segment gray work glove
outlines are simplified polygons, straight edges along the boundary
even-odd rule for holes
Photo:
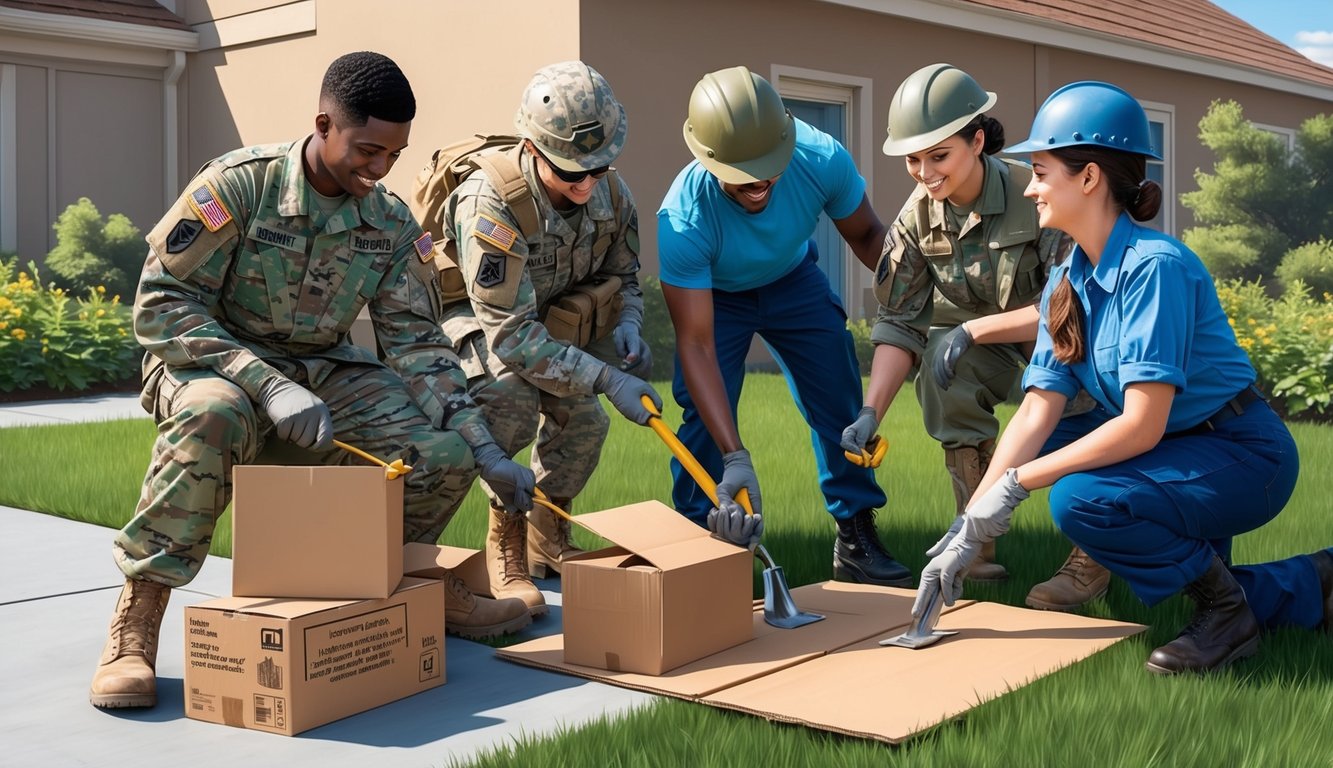
[[[320,451],[331,448],[334,434],[330,411],[325,403],[311,391],[289,379],[276,376],[260,388],[259,403],[274,425],[279,439],[293,443],[299,447]]]
[[[653,415],[643,406],[641,397],[647,394],[660,414],[662,407],[662,400],[653,387],[645,381],[619,370],[613,366],[606,365],[596,381],[595,386],[596,391],[605,394],[617,410],[628,419],[644,426]]]
[[[472,449],[475,460],[480,469],[480,475],[497,495],[505,511],[510,514],[524,514],[532,508],[532,500],[535,484],[535,476],[532,470],[512,461],[496,443],[487,443]]]
[[[1008,531],[1014,509],[1020,502],[1028,498],[1029,493],[1016,479],[1016,469],[1010,468],[979,498],[967,508],[964,517],[968,519],[971,529],[982,543],[992,541]]]
[[[723,455],[724,466],[722,480],[717,485],[716,490],[719,506],[724,508],[729,503],[736,503],[735,498],[743,488],[747,491],[751,508],[756,517],[762,513],[761,497],[757,477],[747,450],[741,449]]]
[[[622,321],[616,328],[614,332],[614,342],[617,355],[622,359],[621,370],[632,373],[641,372],[645,375],[651,370],[652,356],[650,347],[641,337],[639,325],[632,321]]]
[[[843,450],[855,454],[863,454],[866,445],[876,432],[879,422],[875,408],[871,406],[863,406],[854,422],[843,430],[840,445]]]
[[[944,390],[949,389],[956,374],[956,367],[959,360],[974,344],[974,339],[964,324],[960,324],[945,335],[931,363],[933,375],[938,385]]]
[[[979,554],[982,543],[970,529],[970,522],[964,517],[959,517],[946,536],[926,553],[934,556],[922,572],[912,611],[913,618],[921,618],[934,592],[941,592],[945,606],[952,606],[964,591],[962,574]]]
[[[712,508],[707,517],[707,527],[715,537],[741,547],[754,551],[760,540],[763,529],[763,519],[761,514],[750,515],[738,504],[733,501],[721,502],[721,508]]]

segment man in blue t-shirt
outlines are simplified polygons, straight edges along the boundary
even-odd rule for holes
[[[672,461],[674,505],[684,514],[743,547],[757,543],[760,527],[742,524],[744,515],[735,498],[744,488],[760,521],[762,510],[759,483],[735,421],[746,356],[755,333],[765,341],[786,376],[797,405],[811,429],[821,489],[839,530],[834,549],[834,577],[839,580],[910,587],[913,575],[881,545],[874,524],[874,510],[887,501],[871,470],[846,461],[839,443],[843,427],[854,420],[862,404],[860,375],[844,310],[816,263],[818,255],[811,239],[821,212],[827,213],[861,262],[873,269],[881,252],[886,230],[865,197],[865,184],[848,152],[833,139],[791,116],[770,83],[740,66],[707,74],[693,89],[684,137],[696,159],[676,177],[658,212],[662,288],[677,336],[678,359],[672,394],[685,411],[678,437],[714,478],[720,474],[717,509],[677,462]]]

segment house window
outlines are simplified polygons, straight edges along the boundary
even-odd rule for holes
[[[1157,183],[1162,189],[1162,205],[1156,216],[1143,224],[1175,236],[1175,208],[1176,202],[1173,166],[1174,161],[1173,144],[1174,106],[1149,102],[1141,102],[1148,119],[1152,145],[1164,160],[1148,158],[1146,172],[1147,178]]]
[[[1262,131],[1276,136],[1289,153],[1294,153],[1296,149],[1296,130],[1282,127],[1254,122],[1250,122],[1252,126]]]

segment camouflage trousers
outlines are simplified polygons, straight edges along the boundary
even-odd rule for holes
[[[552,498],[572,499],[582,491],[598,464],[610,421],[597,395],[552,396],[538,388],[490,356],[483,333],[474,333],[457,346],[461,365],[469,374],[469,392],[481,406],[495,442],[511,457],[535,440],[530,461],[539,488]],[[491,502],[498,505],[496,494],[482,481]],[[588,351],[600,357],[603,350],[590,347]]]
[[[339,449],[316,453],[277,440],[267,415],[239,386],[209,370],[160,370],[160,377],[150,377],[142,399],[158,423],[158,434],[134,518],[114,537],[116,563],[127,576],[179,587],[193,580],[207,555],[216,523],[232,498],[232,467],[254,463],[328,465],[361,464],[365,461]],[[434,543],[464,499],[477,473],[469,447],[457,433],[436,429],[412,399],[404,381],[389,369],[374,366],[340,365],[316,385],[304,380],[299,366],[287,371],[297,382],[312,389],[330,408],[336,438],[388,461],[400,458],[414,469],[404,477],[404,540]]]
[[[1030,344],[977,344],[970,348],[958,361],[950,388],[943,390],[934,378],[930,361],[938,354],[941,341],[953,327],[931,327],[924,356],[915,381],[916,394],[922,408],[925,430],[946,449],[965,447],[979,447],[982,443],[995,440],[999,433],[999,423],[993,410],[1015,392],[1030,357]],[[1067,417],[1091,411],[1097,405],[1085,391],[1080,391],[1076,397],[1068,402],[1063,415]]]

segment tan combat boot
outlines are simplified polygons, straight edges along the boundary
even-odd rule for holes
[[[492,506],[489,511],[490,521],[486,543],[485,554],[491,597],[498,599],[505,598],[518,598],[526,604],[532,617],[544,616],[549,611],[544,598],[529,576],[526,555],[526,521],[523,515],[511,515]]]
[[[462,580],[451,571],[446,571],[443,577],[445,592],[445,631],[469,639],[480,639],[498,636],[502,634],[516,632],[531,623],[532,618],[525,603],[518,598],[492,599],[471,593]]]
[[[964,514],[967,503],[976,491],[987,469],[994,450],[994,441],[987,441],[978,447],[967,446],[944,450],[946,467],[950,474],[956,501],[956,515]],[[979,582],[993,582],[1005,580],[1008,576],[1007,569],[995,561],[995,541],[983,543],[977,558],[965,572],[965,578]]]
[[[559,574],[564,560],[585,553],[571,543],[571,523],[545,507],[536,504],[528,514],[527,553],[529,574],[535,578],[547,578],[551,572]],[[552,499],[552,504],[572,515],[570,499]]]
[[[90,687],[90,703],[99,708],[154,707],[157,701],[155,668],[159,631],[172,588],[155,582],[127,578],[117,604],[102,657]]]
[[[1045,610],[1072,611],[1107,592],[1110,580],[1110,573],[1079,548],[1075,546],[1066,561],[1052,578],[1033,587],[1024,601],[1030,607]]]

